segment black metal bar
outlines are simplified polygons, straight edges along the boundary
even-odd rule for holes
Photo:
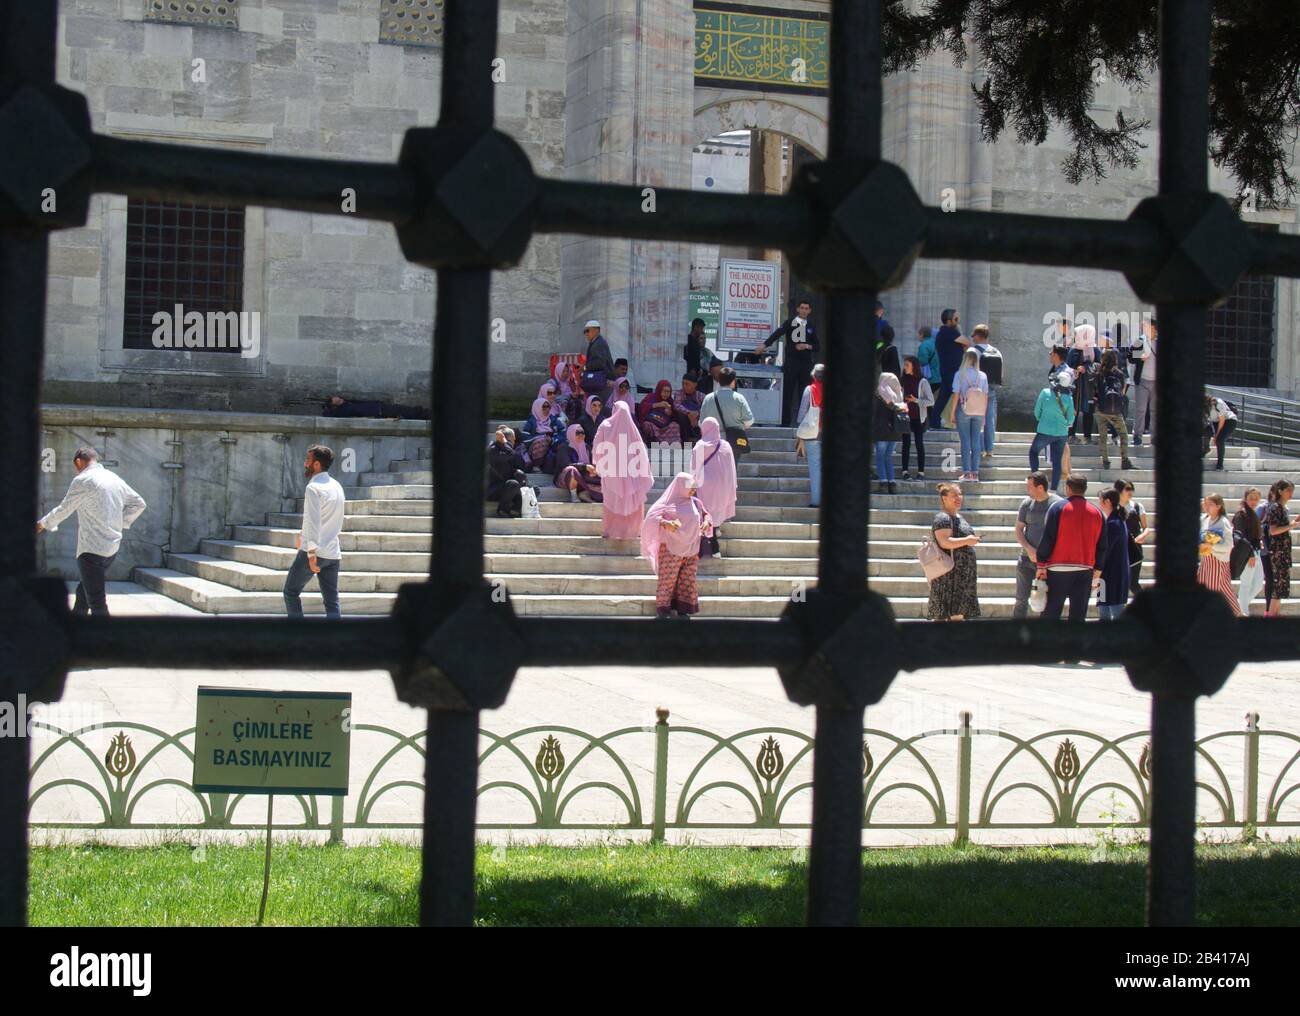
[[[876,372],[873,326],[875,294],[862,289],[830,293],[825,324],[826,369],[823,438],[823,499],[820,514],[818,589],[831,595],[861,596],[867,585],[870,441],[862,442],[861,435],[870,434]],[[813,926],[856,925],[860,892],[863,792],[860,769],[862,710],[818,705],[816,712],[813,801],[807,920]],[[829,160],[874,160],[881,156],[881,61],[879,0],[838,0],[832,7]]]
[[[1156,549],[1156,590],[1194,583],[1198,560],[1201,485],[1200,456],[1206,312],[1205,305],[1157,305],[1158,336],[1163,348],[1177,351],[1158,362],[1155,452],[1157,489],[1160,500],[1159,538]],[[1153,756],[1152,819],[1147,919],[1152,926],[1185,926],[1194,923],[1195,746],[1194,691],[1155,691],[1152,704]],[[1192,195],[1208,190],[1210,0],[1162,0],[1160,11],[1160,194]]]
[[[438,270],[433,363],[433,410],[432,414],[434,503],[433,549],[430,581],[441,589],[470,589],[482,582],[484,536],[481,486],[486,452],[482,433],[486,421],[491,271],[486,269]],[[479,711],[430,711],[427,734],[426,805],[422,853],[421,923],[426,926],[471,925],[474,907],[474,845],[477,796],[477,747]],[[449,0],[446,12],[440,126],[485,131],[492,128],[495,90],[491,66],[497,50],[498,0]]]
[[[5,497],[0,498],[0,583],[12,584],[36,573],[35,528],[39,502],[39,395],[42,385],[49,234],[36,230],[0,228],[0,405],[0,456],[12,481]],[[28,868],[27,823],[30,760],[27,736],[0,737],[0,926],[14,927],[26,925]],[[58,5],[50,4],[6,4],[0,7],[0,104],[5,103],[24,82],[53,82]],[[15,663],[9,673],[0,673],[0,701],[10,704],[19,725],[27,724],[19,690],[34,686],[34,674],[24,671],[30,650],[7,655]],[[25,633],[10,626],[19,624],[17,613],[0,619],[0,638],[14,647],[20,647]]]
[[[164,198],[186,201],[208,201],[232,206],[251,205],[336,215],[344,214],[344,191],[351,188],[356,199],[354,217],[402,223],[415,211],[416,197],[412,183],[395,164],[331,160],[200,148],[95,135],[93,141],[95,190],[137,197]]]

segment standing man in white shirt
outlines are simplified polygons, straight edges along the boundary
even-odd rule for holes
[[[76,474],[63,501],[36,523],[36,533],[56,531],[60,523],[75,512],[78,516],[77,561],[80,578],[76,591],[73,609],[75,615],[109,616],[105,589],[106,575],[120,548],[122,533],[145,511],[146,503],[128,484],[100,464],[94,447],[85,446],[77,449],[73,462]]]
[[[302,529],[295,542],[298,553],[289,571],[283,590],[287,614],[290,618],[301,618],[303,614],[300,595],[313,574],[317,576],[327,618],[341,618],[338,590],[338,578],[341,561],[340,536],[345,513],[345,495],[342,487],[328,472],[333,460],[332,450],[322,445],[314,445],[308,449],[304,463],[304,474],[308,480],[305,492]]]
[[[1153,317],[1143,321],[1144,339],[1140,350],[1135,343],[1133,354],[1134,358],[1135,413],[1133,446],[1139,448],[1142,444],[1142,435],[1146,429],[1145,422],[1149,410],[1150,418],[1149,442],[1154,445],[1156,438],[1156,385],[1158,341],[1156,321]]]

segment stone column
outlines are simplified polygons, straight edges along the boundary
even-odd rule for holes
[[[571,0],[568,25],[568,82],[565,171],[569,178],[636,185],[640,188],[691,188],[694,16],[690,0]],[[679,377],[681,347],[687,326],[690,254],[686,244],[620,239],[568,237],[563,258],[560,349],[580,350],[582,323],[592,316],[600,320],[615,356],[629,356],[637,383],[649,386],[659,377]]]
[[[750,133],[750,159],[749,163],[750,179],[749,193],[754,194],[780,194],[785,190],[783,155],[784,139],[778,134],[769,130],[752,129]],[[748,256],[754,260],[782,261],[782,252],[778,249],[752,248]]]

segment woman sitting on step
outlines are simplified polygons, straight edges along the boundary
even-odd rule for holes
[[[599,426],[591,453],[592,461],[601,480],[602,504],[602,536],[608,539],[635,539],[641,534],[645,497],[654,484],[648,452],[627,403],[615,401],[611,416]]]
[[[591,460],[582,426],[576,423],[569,426],[566,432],[567,443],[558,450],[556,457],[557,472],[555,476],[555,486],[568,492],[570,501],[577,502],[598,503],[602,501],[600,478]]]
[[[555,473],[556,454],[564,442],[564,435],[567,424],[563,416],[554,410],[553,402],[540,397],[532,404],[532,414],[522,427],[522,446],[527,470]]]
[[[673,402],[673,390],[670,382],[666,379],[661,379],[656,385],[654,391],[643,398],[638,410],[638,420],[647,444],[660,443],[681,444],[680,428],[676,420]]]
[[[664,493],[647,514],[641,532],[641,554],[649,561],[657,577],[656,617],[667,618],[674,610],[678,617],[686,619],[698,612],[697,575],[700,545],[713,533],[712,519],[696,495],[695,480],[691,473],[682,472],[677,475]]]
[[[577,421],[582,428],[588,449],[593,448],[597,429],[605,417],[603,410],[604,403],[600,396],[593,395],[586,398],[583,412]]]
[[[737,473],[733,450],[728,442],[723,439],[719,422],[714,417],[706,417],[701,422],[701,438],[693,445],[691,469],[700,500],[712,520],[714,530],[709,538],[701,541],[700,553],[703,557],[720,556],[720,526],[736,515]]]

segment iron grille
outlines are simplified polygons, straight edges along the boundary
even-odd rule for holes
[[[0,690],[10,702],[59,699],[69,666],[391,668],[400,698],[428,709],[421,922],[468,925],[473,917],[476,758],[480,711],[500,706],[520,665],[552,662],[580,639],[609,664],[776,666],[791,700],[815,707],[814,787],[807,916],[811,924],[853,924],[860,901],[863,710],[881,699],[900,670],[964,663],[1122,662],[1136,688],[1152,693],[1149,923],[1184,926],[1194,919],[1195,700],[1219,689],[1238,662],[1300,657],[1300,621],[1231,617],[1223,599],[1196,585],[1201,413],[1207,309],[1247,273],[1300,277],[1300,238],[1251,232],[1207,183],[1210,0],[1162,3],[1158,194],[1121,221],[926,208],[899,169],[881,161],[881,0],[835,0],[831,9],[829,160],[806,166],[786,195],[715,195],[660,188],[655,215],[643,214],[641,187],[539,178],[516,143],[493,128],[498,2],[447,0],[439,126],[409,130],[396,166],[293,158],[125,140],[93,134],[84,97],[54,85],[56,4],[5,4],[0,9],[0,446],[15,483],[0,505]],[[360,217],[393,222],[407,260],[439,270],[433,353],[434,534],[430,581],[404,587],[391,616],[317,626],[284,620],[71,618],[62,581],[37,577],[32,521],[37,515],[41,373],[49,229],[84,227],[91,193],[338,214],[341,190],[354,189]],[[818,586],[774,623],[712,618],[666,631],[638,619],[580,620],[518,617],[483,580],[482,476],[491,272],[517,263],[537,231],[783,248],[800,278],[826,292],[825,482],[838,496],[822,507]],[[1004,620],[941,626],[906,644],[886,600],[867,585],[872,355],[860,335],[879,291],[900,284],[915,258],[984,259],[1123,271],[1140,299],[1155,304],[1163,341],[1177,346],[1179,370],[1160,370],[1156,462],[1162,516],[1154,578],[1120,619],[1103,626]],[[0,923],[22,924],[26,914],[28,740],[0,737]],[[58,189],[57,212],[42,206],[42,189]]]
[[[144,19],[148,21],[156,21],[187,25],[218,27],[238,29],[239,5],[238,0],[146,0]]]
[[[1276,279],[1268,275],[1250,274],[1239,279],[1224,303],[1210,310],[1206,363],[1206,383],[1247,388],[1268,388],[1272,385],[1276,328]]]
[[[180,202],[133,199],[128,201],[123,346],[129,349],[152,349],[156,312],[175,315],[178,305],[187,313],[238,312],[243,308],[244,209],[201,206]],[[217,352],[239,352],[237,342]],[[178,333],[183,322],[173,324]]]

